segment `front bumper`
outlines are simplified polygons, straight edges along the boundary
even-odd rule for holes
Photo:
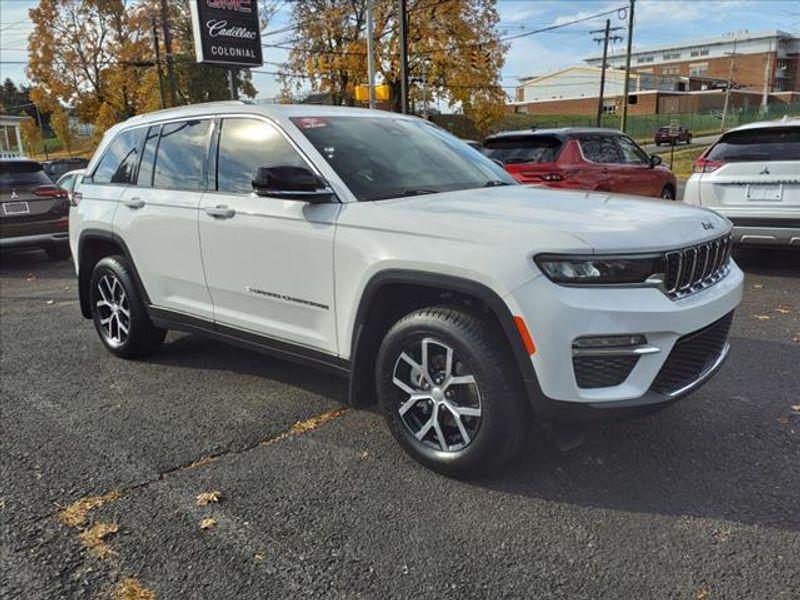
[[[599,416],[603,413],[625,416],[651,412],[692,392],[710,378],[721,366],[727,354],[727,346],[683,389],[654,391],[654,384],[677,342],[725,318],[740,302],[742,295],[743,273],[731,260],[731,268],[725,277],[710,287],[680,300],[672,300],[655,288],[595,288],[558,286],[541,275],[506,296],[506,301],[514,314],[523,316],[533,337],[537,350],[532,359],[539,391],[533,399],[534,412],[549,419],[568,419]],[[628,374],[620,383],[603,387],[579,387],[573,364],[573,342],[581,336],[645,335],[650,352],[640,355]]]

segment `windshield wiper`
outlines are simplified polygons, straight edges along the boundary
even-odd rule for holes
[[[507,182],[499,180],[490,180],[485,183],[483,187],[490,187],[503,186],[512,185],[508,182]]]
[[[422,188],[415,189],[409,189],[402,192],[397,197],[404,197],[421,195],[438,193],[438,191],[430,189]]]

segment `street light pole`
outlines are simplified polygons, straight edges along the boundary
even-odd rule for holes
[[[373,20],[374,0],[367,0],[367,51],[368,73],[369,99],[369,108],[373,109],[376,108],[375,73],[374,40],[374,25]]]
[[[155,57],[160,97],[160,106],[163,110],[165,107],[165,97],[162,72],[158,36],[156,20],[154,18],[152,22]]]
[[[401,71],[401,113],[408,114],[408,62],[407,17],[406,0],[398,0],[399,18],[400,67]]]
[[[621,132],[626,132],[629,100],[630,69],[632,48],[633,30],[634,20],[635,0],[630,0],[628,18],[627,41],[625,69],[623,92],[623,102],[621,120]]]

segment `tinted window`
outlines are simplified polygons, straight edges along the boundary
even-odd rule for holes
[[[623,162],[630,164],[649,164],[649,159],[647,154],[642,150],[630,139],[623,137],[618,137],[617,140],[621,150]]]
[[[19,187],[46,185],[53,184],[45,173],[41,164],[33,161],[10,161],[0,163],[0,188],[6,189]]]
[[[137,179],[137,186],[148,187],[152,185],[153,173],[156,151],[158,144],[160,126],[149,127],[142,154],[142,159]]]
[[[596,135],[583,136],[580,140],[580,145],[585,158],[590,161],[597,163],[619,163],[623,162],[621,151],[612,136]]]
[[[144,131],[143,127],[120,133],[110,144],[94,172],[93,179],[94,183],[108,183],[127,184],[132,183],[135,173],[141,141]]]
[[[367,116],[361,117],[337,117],[298,117],[291,119],[338,174],[357,198],[363,201],[484,187],[491,185],[512,185],[517,183],[504,169],[443,130],[426,122],[404,118]]]
[[[763,161],[800,160],[800,127],[775,127],[769,128],[737,131],[725,134],[721,139],[710,151],[707,159],[728,162]]]
[[[487,140],[484,144],[483,153],[490,158],[502,161],[507,164],[522,163],[539,163],[552,162],[556,160],[562,146],[562,142],[557,137],[540,135],[536,136],[505,137]]]
[[[218,191],[237,193],[249,193],[253,191],[251,182],[253,173],[256,167],[286,165],[308,168],[306,164],[289,143],[273,126],[259,120],[242,118],[223,119],[219,144],[217,171]]]
[[[198,190],[204,188],[204,179],[203,168],[207,135],[210,125],[210,120],[193,120],[176,123],[165,124],[162,128],[157,152],[153,185],[157,187],[175,189]]]

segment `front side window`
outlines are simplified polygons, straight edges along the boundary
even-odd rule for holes
[[[93,174],[93,182],[100,184],[132,184],[135,175],[141,141],[144,134],[144,128],[137,128],[122,132],[111,142]]]
[[[204,174],[203,169],[206,144],[211,121],[207,120],[191,120],[163,125],[156,157],[153,183],[153,187],[162,188],[188,190],[200,190],[204,188]]]
[[[252,177],[257,167],[272,166],[293,166],[307,168],[307,164],[278,130],[274,126],[259,120],[247,118],[227,118],[222,121],[217,162],[217,190],[221,192],[238,193],[252,193]]]
[[[770,127],[764,128],[737,131],[726,133],[720,140],[709,152],[706,158],[710,160],[728,162],[767,161],[800,161],[800,127]]]
[[[627,164],[649,164],[649,159],[646,153],[642,150],[631,140],[625,137],[618,137],[617,139],[622,155],[623,162]]]
[[[359,201],[367,201],[484,187],[495,185],[513,185],[517,182],[500,166],[448,133],[426,122],[403,118],[367,116],[363,117],[336,116],[332,117],[296,117],[291,120],[329,163]]]
[[[563,145],[562,141],[558,137],[545,135],[530,135],[526,136],[506,136],[488,140],[483,144],[482,152],[491,159],[499,160],[505,164],[526,163],[545,163],[554,162],[557,158]]]
[[[587,135],[580,138],[580,144],[584,157],[591,162],[607,164],[618,163],[624,162],[622,156],[621,150],[612,137],[604,135]]]

